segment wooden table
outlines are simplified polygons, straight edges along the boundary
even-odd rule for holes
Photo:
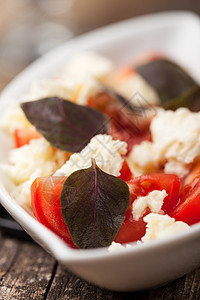
[[[118,300],[127,299],[169,300],[173,299],[182,300],[200,300],[200,268],[185,276],[163,287],[153,290],[128,293],[121,293],[104,290],[94,286],[86,282],[74,275],[64,267],[56,262],[56,260],[49,255],[40,247],[32,241],[18,239],[4,236],[0,232],[0,300],[15,299],[13,300],[32,299],[46,299],[50,300],[55,299],[66,299],[73,300],[77,299],[86,300],[102,299],[105,300],[114,299]]]

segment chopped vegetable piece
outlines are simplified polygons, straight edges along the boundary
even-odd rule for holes
[[[136,222],[133,218],[131,205],[127,210],[125,214],[125,217],[121,227],[114,241],[118,243],[129,243],[140,240],[145,234],[146,230],[146,223],[141,219],[140,219],[137,221]]]
[[[32,139],[37,139],[42,137],[40,133],[33,127],[29,128],[20,128],[15,130],[14,133],[15,146],[18,148],[27,144],[29,144]]]
[[[180,201],[176,208],[175,209],[172,214],[172,217],[176,219],[177,221],[181,221],[185,222],[189,225],[196,224],[194,223],[200,222],[200,177],[198,176],[199,177],[195,177],[193,181],[189,184],[184,187],[180,196]]]
[[[64,221],[61,213],[60,196],[63,184],[67,177],[53,176],[47,177],[40,177],[36,178],[31,187],[31,200],[33,211],[34,216],[44,225],[60,236],[70,247],[76,248],[70,236],[67,226]]]
[[[124,161],[121,169],[120,172],[121,175],[118,177],[125,181],[127,181],[133,178],[133,175],[128,165],[127,161]]]

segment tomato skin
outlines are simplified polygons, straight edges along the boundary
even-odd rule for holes
[[[185,185],[185,186],[182,191],[180,197],[180,201],[178,205],[174,210],[172,214],[172,217],[174,217],[176,221],[181,221],[185,222],[189,225],[196,224],[194,223],[200,222],[200,177],[195,177],[191,184]]]
[[[131,180],[133,177],[133,175],[126,160],[124,160],[122,167],[120,171],[121,176],[120,174],[119,178],[125,181]]]
[[[115,242],[122,243],[128,243],[136,241],[141,239],[145,235],[146,229],[146,224],[143,220],[144,215],[137,221],[133,219],[132,210],[132,205],[135,200],[140,196],[144,196],[148,195],[150,191],[157,190],[161,190],[165,189],[168,195],[164,200],[164,205],[163,203],[162,209],[165,213],[170,214],[173,208],[177,205],[179,197],[180,181],[177,175],[171,174],[156,173],[154,174],[150,174],[133,178],[133,179],[126,181],[129,187],[130,193],[130,205],[125,214],[124,220],[122,225],[116,237],[115,238]],[[145,215],[151,211],[146,210]]]
[[[18,148],[25,145],[30,143],[30,140],[35,139],[41,138],[41,134],[33,127],[29,128],[24,128],[18,129],[20,128],[15,129],[14,134],[15,147]]]
[[[137,177],[127,182],[130,191],[131,199],[130,198],[131,203],[139,196],[145,196],[150,192],[154,190],[161,190],[165,189],[167,193],[162,209],[165,213],[170,215],[170,214],[176,206],[178,201],[179,194],[180,188],[180,180],[178,176],[174,174],[156,173],[152,173],[154,174],[149,174]]]
[[[74,248],[77,248],[72,241],[67,226],[64,221],[61,212],[60,196],[63,184],[67,177],[61,176],[50,176],[48,177],[40,177],[36,178],[31,187],[31,202],[34,216],[44,225],[57,234],[70,246]]]
[[[145,234],[146,230],[146,223],[141,219],[137,221],[133,220],[132,209],[130,205],[125,214],[125,215],[123,223],[116,236],[114,241],[118,243],[129,243],[140,240]]]

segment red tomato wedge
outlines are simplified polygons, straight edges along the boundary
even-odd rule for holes
[[[118,243],[129,243],[140,240],[145,234],[146,230],[146,223],[141,219],[137,221],[133,220],[132,209],[130,205],[125,214],[124,220],[122,225],[116,236],[114,241]]]
[[[139,196],[145,196],[150,192],[154,190],[161,190],[165,189],[167,193],[168,196],[164,199],[164,203],[162,207],[162,209],[166,214],[170,214],[175,207],[176,207],[178,200],[180,188],[180,180],[178,176],[174,174],[155,173],[142,176],[137,177],[129,181],[127,181],[128,186],[129,186],[131,197],[131,203]]]
[[[194,223],[200,222],[200,177],[195,177],[191,184],[185,185],[185,186],[182,191],[180,196],[180,200],[179,204],[175,209],[172,214],[172,215],[177,221],[181,221],[185,222],[189,225],[196,224]]]
[[[64,221],[61,212],[60,196],[63,184],[67,177],[61,176],[50,176],[48,177],[42,177],[36,178],[31,187],[31,199],[33,211],[34,216],[44,225],[60,236],[68,245],[74,248],[77,248],[72,241],[67,226]]]
[[[33,127],[29,128],[15,129],[14,133],[14,137],[15,145],[17,148],[25,145],[30,143],[30,140],[35,139],[41,138],[41,134]]]
[[[132,202],[139,196],[146,196],[146,195],[154,190],[166,190],[167,194],[167,196],[164,200],[164,205],[163,203],[162,209],[166,214],[170,214],[175,207],[176,207],[178,200],[180,188],[180,180],[178,176],[174,174],[155,173],[153,174],[149,174],[142,176],[137,177],[127,182],[128,185],[130,190],[131,196],[131,202]]]
[[[127,181],[133,178],[133,175],[126,160],[124,160],[122,167],[120,171],[121,176],[120,174],[119,178],[125,181]]]
[[[142,218],[137,221],[134,220],[132,214],[132,203],[136,200],[138,196],[146,196],[150,192],[154,190],[161,190],[165,189],[168,195],[164,200],[164,205],[163,203],[162,209],[165,213],[170,214],[172,210],[178,203],[180,186],[180,181],[177,175],[172,174],[154,173],[156,174],[151,174],[137,177],[126,182],[128,184],[130,192],[130,205],[126,212],[124,220],[122,225],[115,239],[115,242],[122,243],[129,243],[135,241],[140,240],[142,236],[144,236],[146,229],[146,224]]]

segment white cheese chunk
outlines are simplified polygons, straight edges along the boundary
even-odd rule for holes
[[[80,76],[76,76],[72,76],[63,78],[64,77],[53,79],[48,79],[37,82],[34,83],[31,88],[30,95],[28,100],[36,100],[47,97],[52,97],[56,96],[76,103],[82,105],[86,105],[89,98],[102,90],[102,87],[98,81],[91,77]]]
[[[157,159],[153,143],[147,142],[149,141],[145,141],[138,145],[135,145],[133,149],[129,155],[127,159],[130,168],[135,177],[146,174],[156,172],[159,168],[159,162]]]
[[[190,164],[200,158],[200,113],[194,113],[185,108],[180,108],[174,111],[159,109],[157,114],[152,120],[150,128],[152,136],[152,142],[144,142],[134,147],[129,156],[129,163],[132,168],[132,171],[136,170],[137,175],[140,175],[154,171],[159,170],[160,166],[164,166],[167,162],[166,170],[168,173],[172,171],[181,177],[185,175],[190,168]]]
[[[80,169],[87,168],[91,166],[91,158],[94,158],[99,168],[108,173],[115,176],[119,176],[122,165],[124,160],[121,156],[127,153],[127,144],[118,140],[112,140],[112,137],[108,135],[97,135],[92,138],[89,144],[79,153],[74,153],[66,163],[57,171],[55,175],[62,173],[67,176],[76,171]]]
[[[0,119],[0,128],[4,130],[6,132],[12,135],[15,129],[27,128],[31,126],[25,115],[19,105],[15,104],[10,106],[9,105],[9,109],[5,111],[1,118]]]
[[[146,233],[142,238],[142,242],[147,242],[151,240],[155,240],[164,238],[178,233],[187,230],[191,229],[190,228],[187,224],[181,221],[175,221],[175,219],[167,215],[162,215],[154,213],[151,213],[147,215],[142,219],[147,223],[147,228]]]
[[[122,244],[114,242],[111,242],[113,243],[109,246],[108,251],[111,252],[117,252],[125,248]]]
[[[16,184],[20,184],[37,176],[46,176],[51,175],[65,162],[66,158],[66,153],[60,150],[56,150],[50,146],[50,144],[43,138],[35,139],[31,140],[30,144],[25,145],[19,148],[13,149],[9,152],[8,160],[10,164],[6,165],[2,165],[2,168],[7,174]]]
[[[111,245],[109,246],[108,251],[112,253],[114,252],[118,252],[122,250],[123,249],[130,248],[134,247],[134,245],[128,244],[123,244],[117,243],[113,241]]]
[[[132,207],[133,208],[132,212],[134,220],[139,220],[144,214],[147,208],[149,208],[151,212],[158,213],[162,213],[161,208],[163,204],[164,199],[167,195],[166,191],[163,189],[162,191],[156,190],[153,191],[148,194],[147,196],[139,197],[133,202]]]
[[[167,162],[164,167],[164,172],[170,174],[177,174],[179,177],[183,177],[188,174],[188,173],[190,166],[189,164],[186,164],[182,162],[176,160],[176,159],[172,159],[168,161]]]
[[[64,73],[67,77],[72,76],[78,76],[82,75],[86,77],[91,77],[96,79],[100,81],[100,82],[104,81],[107,76],[113,71],[114,67],[112,62],[107,58],[99,54],[92,52],[83,52],[83,53],[75,55],[73,58],[72,56],[66,66]]]
[[[157,154],[160,159],[175,159],[181,162],[188,164],[194,161],[196,157],[200,156],[200,113],[194,113],[190,111],[186,108],[180,108],[175,111],[170,111],[160,110],[152,121],[151,126],[151,131],[154,144],[156,148]]]
[[[11,197],[12,197],[17,200],[19,204],[24,205],[31,209],[32,208],[31,203],[31,193],[30,195],[31,186],[35,178],[32,177],[32,179],[26,181],[16,186],[11,193]]]

